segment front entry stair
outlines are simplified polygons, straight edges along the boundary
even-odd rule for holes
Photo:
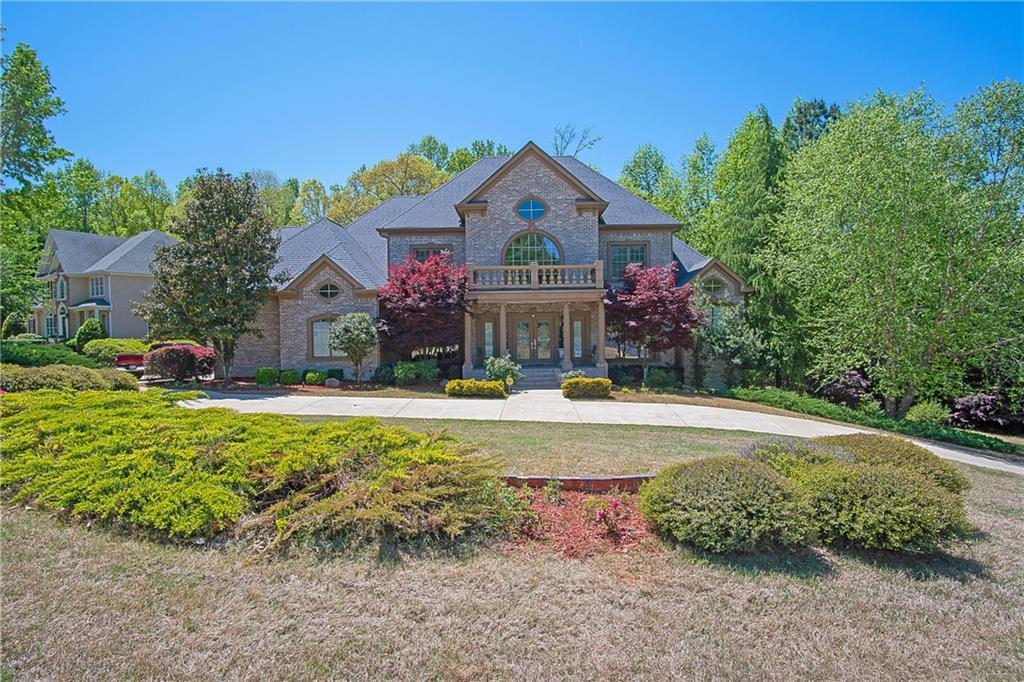
[[[513,390],[542,389],[560,388],[560,376],[561,370],[558,366],[550,365],[548,366],[525,366],[521,369],[526,378],[524,380],[514,383]]]

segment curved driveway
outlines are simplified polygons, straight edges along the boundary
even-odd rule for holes
[[[393,418],[452,419],[649,425],[736,430],[802,437],[854,433],[864,429],[800,418],[731,409],[668,403],[634,403],[566,400],[557,389],[516,392],[508,399],[380,398],[368,397],[247,394],[207,392],[211,398],[183,403],[189,407],[225,407],[241,412],[273,413],[300,416],[371,416]],[[973,450],[914,441],[946,459],[991,469],[1024,475],[1024,466]]]

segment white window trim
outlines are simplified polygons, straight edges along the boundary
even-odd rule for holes
[[[99,298],[105,296],[105,292],[106,288],[104,278],[102,275],[97,277],[90,277],[89,282],[89,288],[90,298]],[[96,286],[98,283],[98,292]]]

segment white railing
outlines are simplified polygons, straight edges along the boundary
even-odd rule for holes
[[[541,265],[536,262],[520,266],[493,266],[465,265],[470,289],[489,289],[493,290],[514,289],[604,289],[603,261],[598,261],[594,263],[574,265]]]

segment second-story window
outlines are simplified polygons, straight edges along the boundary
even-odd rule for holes
[[[65,278],[60,278],[57,283],[57,300],[65,300],[67,296],[67,284]]]
[[[90,298],[98,298],[103,297],[105,292],[104,285],[104,281],[103,277],[91,277],[89,281],[90,289]]]
[[[447,250],[444,246],[428,245],[423,245],[421,246],[413,246],[411,250],[414,257],[418,262],[425,262],[429,257],[443,253]]]
[[[609,249],[609,259],[610,263],[609,268],[610,276],[612,280],[621,280],[628,265],[632,263],[639,263],[646,266],[647,260],[647,249],[646,245],[640,244],[631,245],[626,244],[622,245],[612,245]]]
[[[558,247],[553,240],[541,234],[535,233],[527,233],[511,241],[505,251],[504,261],[506,265],[518,266],[527,265],[532,262],[536,262],[541,265],[560,265],[560,253]]]
[[[340,293],[340,289],[333,283],[328,283],[321,286],[318,291],[319,295],[324,298],[329,299],[336,297]]]
[[[540,201],[535,199],[528,199],[521,202],[517,207],[517,214],[524,220],[530,222],[536,221],[543,217],[546,211],[544,204]]]

